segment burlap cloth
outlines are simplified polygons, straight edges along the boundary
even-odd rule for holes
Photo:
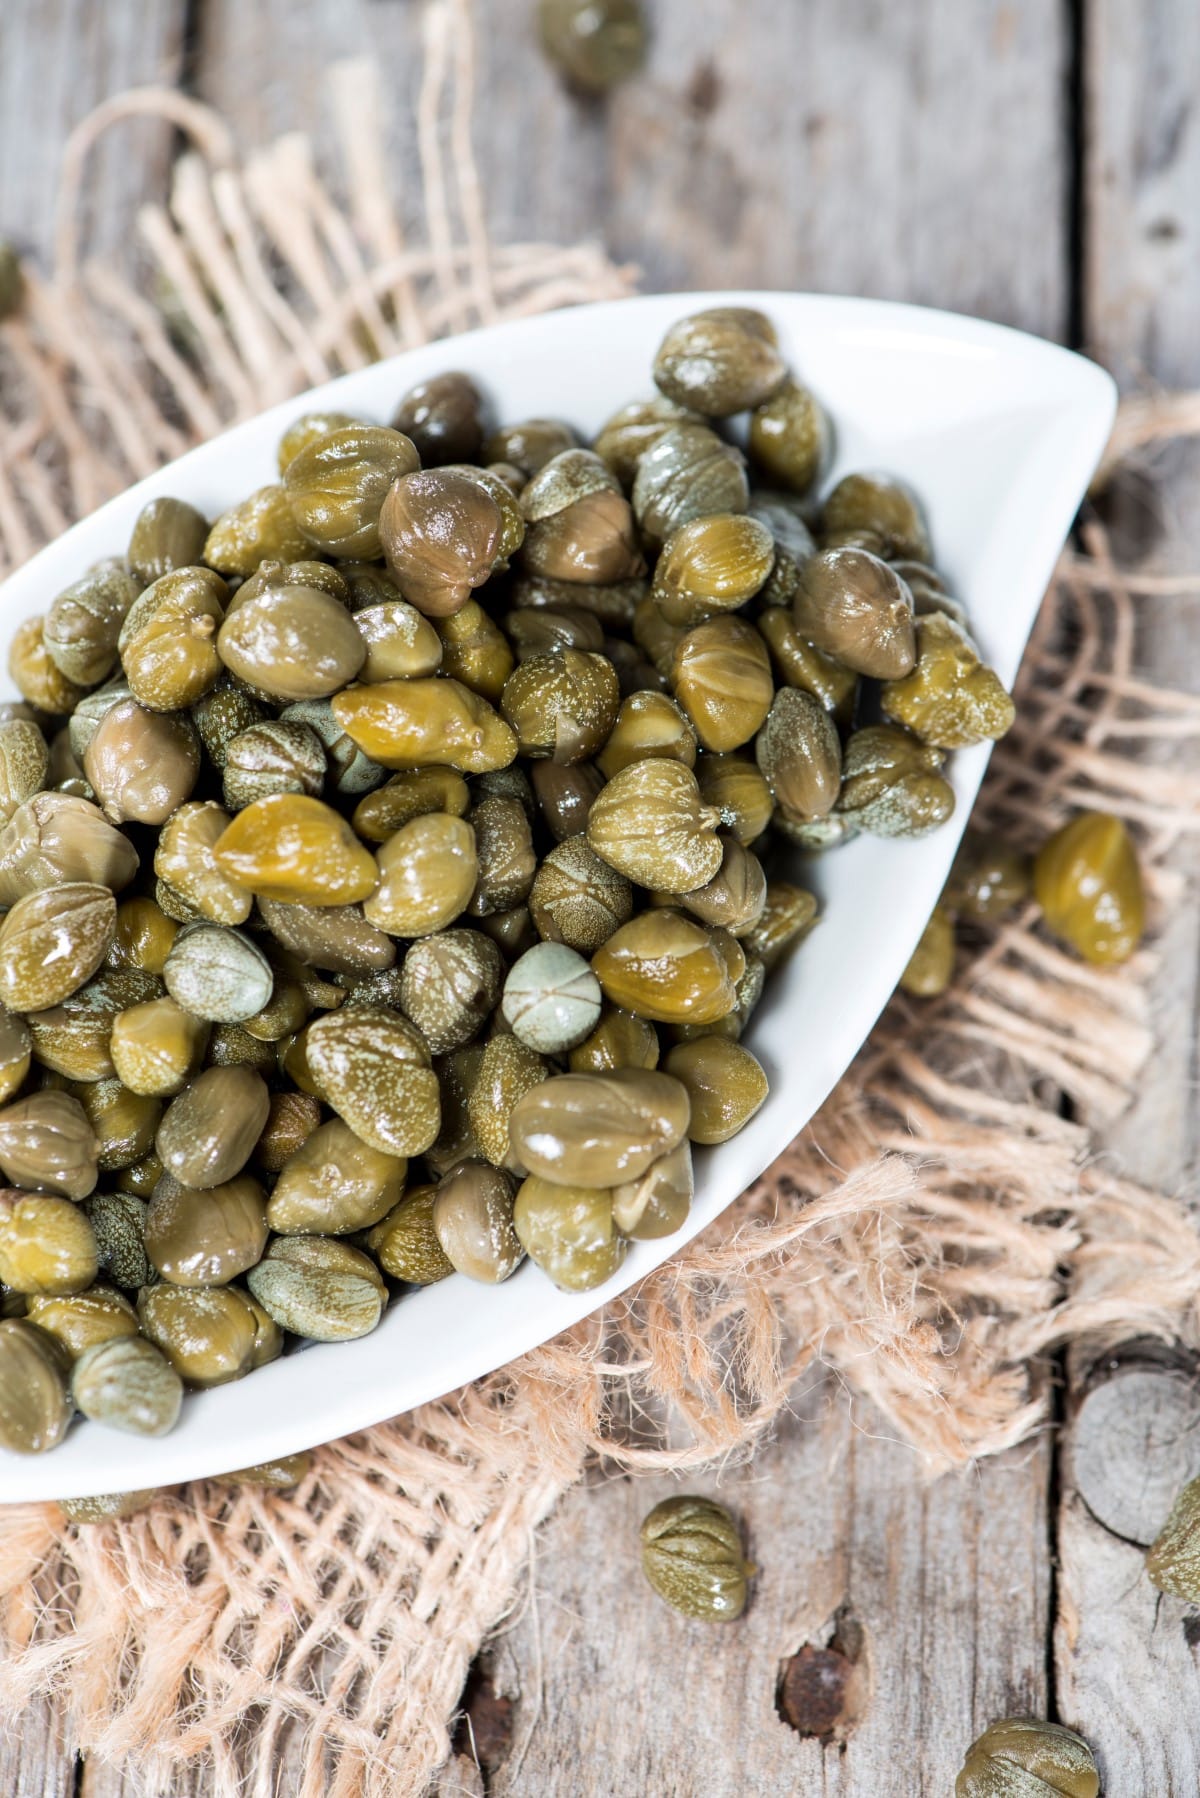
[[[391,1798],[422,1792],[449,1750],[449,1730],[472,1656],[512,1603],[533,1530],[596,1454],[631,1468],[691,1468],[752,1449],[813,1361],[829,1365],[938,1471],[1017,1442],[1046,1415],[1036,1358],[1066,1342],[1152,1335],[1199,1345],[1200,1239],[1181,1201],[1135,1187],[1093,1154],[1087,1130],[1121,1111],[1152,1047],[1147,995],[1154,939],[1119,973],[1090,971],[1050,943],[1029,911],[970,946],[951,994],[919,1010],[898,998],[833,1098],[782,1159],[697,1243],[600,1316],[471,1389],[318,1453],[311,1477],[290,1497],[195,1483],[125,1523],[70,1529],[53,1506],[0,1511],[0,1705],[11,1728],[34,1693],[58,1693],[80,1746],[141,1771],[155,1791],[181,1761],[207,1762],[206,1792],[268,1794],[283,1732],[304,1758],[296,1798]],[[296,389],[443,331],[629,289],[632,279],[595,249],[489,244],[470,150],[471,38],[460,0],[431,8],[419,118],[425,224],[414,240],[384,186],[377,84],[363,64],[336,69],[329,84],[345,158],[343,199],[294,135],[242,162],[221,119],[173,92],[137,92],[103,108],[75,133],[66,160],[55,279],[29,278],[26,308],[0,329],[0,564],[13,564],[109,494],[198,439]],[[1114,568],[1103,529],[1093,521],[1062,565],[1021,674],[1017,727],[995,756],[980,811],[1028,846],[1081,804],[1117,811],[1138,830],[1156,927],[1179,891],[1168,861],[1181,834],[1197,829],[1200,782],[1178,762],[1200,735],[1200,701],[1141,683],[1131,670],[1139,586]],[[81,258],[74,240],[96,139],[134,111],[168,116],[190,140],[166,206],[145,207],[135,223],[144,263],[135,281]],[[1130,443],[1200,424],[1196,397],[1126,416]]]

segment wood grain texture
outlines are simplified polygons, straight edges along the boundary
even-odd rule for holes
[[[870,1415],[853,1416],[842,1387],[819,1379],[747,1468],[676,1481],[644,1478],[597,1481],[564,1503],[543,1535],[516,1621],[492,1652],[492,1678],[515,1699],[509,1759],[489,1771],[488,1791],[497,1798],[533,1793],[676,1793],[715,1798],[818,1792],[849,1798],[909,1798],[949,1792],[969,1740],[995,1714],[1046,1707],[1044,1639],[1049,1603],[1045,1496],[1050,1444],[1045,1439],[962,1475],[924,1484],[912,1450],[873,1433]],[[733,1626],[708,1625],[683,1619],[650,1593],[638,1570],[638,1525],[655,1502],[682,1489],[717,1497],[739,1517],[757,1573],[747,1614]],[[857,1627],[866,1703],[844,1746],[800,1736],[780,1718],[776,1701],[780,1668],[801,1647],[852,1638]]]
[[[75,1791],[76,1757],[69,1746],[63,1722],[57,1708],[47,1701],[33,1704],[21,1721],[20,1727],[0,1728],[0,1792],[7,1798],[72,1798]]]
[[[125,0],[116,4],[96,4],[96,0],[4,0],[0,8],[0,230],[47,265],[53,238],[53,213],[64,145],[71,130],[100,102],[134,85],[178,82],[182,65],[185,0]],[[95,253],[123,254],[130,240],[130,225],[139,202],[164,193],[172,145],[171,130],[150,120],[128,122],[101,144],[85,197],[84,241]]]
[[[473,123],[491,228],[498,239],[599,237],[616,257],[640,264],[647,289],[747,285],[870,294],[954,307],[1061,336],[1067,320],[1065,108],[1066,8],[1039,0],[932,0],[901,8],[879,0],[696,0],[652,6],[655,29],[648,69],[604,104],[569,94],[533,44],[533,0],[476,0],[480,94]],[[415,92],[423,9],[404,0],[256,0],[205,0],[196,63],[198,89],[227,104],[244,140],[263,142],[282,129],[328,130],[321,97],[329,61],[369,45],[381,59],[393,95],[391,160],[412,192],[416,143],[402,103]]]

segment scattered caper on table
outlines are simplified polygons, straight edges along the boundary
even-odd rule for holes
[[[643,1570],[655,1591],[670,1605],[687,1617],[706,1622],[731,1622],[741,1615],[747,1600],[749,1579],[755,1570],[746,1559],[738,1526],[726,1508],[705,1497],[680,1495],[663,1501],[646,1516],[640,1528]]]
[[[952,813],[946,752],[1007,729],[1012,707],[936,569],[920,503],[892,476],[848,474],[819,502],[834,428],[760,312],[718,306],[671,325],[650,371],[659,392],[619,408],[588,445],[555,417],[496,424],[470,376],[446,371],[401,396],[388,425],[314,411],[296,416],[278,446],[278,476],[212,518],[166,494],[144,507],[125,547],[80,575],[12,636],[8,669],[27,706],[0,722],[0,1448],[37,1454],[61,1441],[72,1414],[148,1436],[171,1428],[185,1394],[246,1376],[301,1340],[337,1343],[367,1335],[408,1289],[458,1276],[496,1286],[528,1260],[566,1291],[590,1291],[619,1272],[632,1242],[669,1238],[689,1217],[696,1145],[722,1144],[755,1116],[769,1092],[749,1021],[773,969],[816,923],[816,898],[791,878],[793,857],[857,835],[918,837]],[[660,1505],[642,1530],[648,1576],[668,1600],[693,1616],[736,1617],[749,1573],[732,1520],[706,1499]],[[1035,880],[1051,925],[1114,960],[1139,904],[1119,839],[1094,824],[1039,856]],[[646,33],[638,0],[543,0],[542,39],[574,84],[602,91],[640,62]],[[986,917],[1026,872],[998,859],[961,872],[953,910]],[[733,414],[750,413],[747,457],[725,432]],[[260,1473],[274,1487],[300,1477],[301,1463]],[[1095,864],[1120,905],[1086,887]]]
[[[992,1723],[970,1747],[955,1783],[955,1798],[1098,1798],[1101,1784],[1094,1756],[1084,1738],[1062,1725],[1028,1717],[1012,1717]]]

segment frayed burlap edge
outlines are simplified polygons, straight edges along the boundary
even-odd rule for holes
[[[1179,1201],[1132,1186],[1095,1159],[1086,1129],[1059,1116],[1059,1095],[1095,1123],[1121,1111],[1149,1054],[1153,942],[1117,975],[1084,969],[1039,934],[1032,911],[967,947],[953,991],[932,1007],[896,1000],[840,1089],[788,1152],[703,1238],[606,1312],[477,1386],[318,1454],[312,1476],[288,1497],[195,1483],[124,1523],[70,1530],[52,1506],[0,1512],[0,1703],[11,1721],[36,1693],[56,1693],[81,1747],[140,1771],[154,1789],[183,1761],[202,1760],[215,1796],[268,1793],[286,1733],[301,1798],[372,1798],[421,1792],[449,1749],[448,1731],[471,1657],[510,1603],[533,1529],[596,1453],[634,1468],[681,1469],[750,1452],[812,1362],[830,1365],[938,1470],[1019,1441],[1045,1414],[1029,1363],[1059,1343],[1155,1335],[1199,1346],[1200,1239]],[[419,117],[426,223],[412,242],[380,180],[382,121],[370,69],[350,64],[330,83],[346,155],[348,199],[338,201],[298,136],[240,163],[223,123],[180,95],[150,91],[113,101],[79,129],[67,154],[55,281],[30,280],[27,309],[0,331],[5,378],[0,438],[0,562],[17,563],[74,517],[195,440],[295,389],[394,349],[484,320],[627,291],[630,278],[593,249],[495,248],[487,240],[469,143],[472,39],[462,3],[431,7]],[[1200,737],[1198,702],[1139,682],[1131,670],[1138,595],[1183,587],[1123,578],[1095,524],[1062,567],[1022,673],[1018,727],[996,755],[980,807],[991,821],[1030,844],[1080,804],[1119,811],[1140,835],[1156,924],[1178,896],[1170,852],[1197,823],[1197,782],[1170,754]],[[90,152],[100,133],[134,111],[168,118],[191,139],[166,208],[144,208],[137,224],[149,274],[132,284],[83,258],[74,237]],[[1123,415],[1117,439],[1134,444],[1200,424],[1195,398]],[[1163,750],[1152,780],[1131,744]]]

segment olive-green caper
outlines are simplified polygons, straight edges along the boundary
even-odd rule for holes
[[[810,642],[796,624],[790,609],[777,604],[766,609],[758,617],[757,628],[767,643],[774,666],[787,685],[808,692],[841,724],[848,724],[852,716],[860,677]]]
[[[804,819],[822,817],[831,811],[839,796],[842,758],[839,736],[830,715],[811,694],[789,686],[776,691],[769,714],[755,741],[755,757],[779,808],[786,817]]]
[[[817,921],[818,905],[815,896],[803,888],[782,880],[769,880],[763,909],[756,923],[741,939],[748,957],[758,957],[769,969],[775,965],[786,951],[805,936]]]
[[[645,538],[653,545],[660,544],[692,519],[714,514],[746,512],[749,496],[744,454],[703,424],[682,423],[664,432],[639,459],[632,489],[632,507]]]
[[[331,695],[355,677],[366,659],[367,646],[353,619],[336,599],[314,586],[283,584],[267,587],[229,612],[217,635],[216,648],[223,665],[254,690],[276,701],[295,702]]]
[[[679,706],[668,695],[651,690],[633,692],[623,700],[615,724],[596,763],[609,780],[632,762],[653,758],[676,760],[692,768],[696,759],[696,736]]]
[[[535,656],[517,666],[506,682],[500,701],[501,713],[515,733],[522,753],[532,757],[551,757],[562,764],[586,760],[605,744],[616,720],[620,701],[618,684],[611,665],[600,655],[568,648],[556,653]]]
[[[643,1571],[652,1587],[667,1603],[687,1617],[707,1622],[726,1622],[739,1618],[746,1605],[749,1578],[756,1570],[746,1559],[738,1526],[726,1508],[701,1496],[681,1495],[665,1499],[648,1514],[640,1527]]]
[[[162,981],[142,970],[132,968],[120,970],[105,969],[58,1006],[29,1015],[26,1022],[31,1037],[34,1060],[70,1080],[89,1081],[111,1077],[115,1071],[111,1055],[111,1034],[114,1018],[129,1006],[140,1004],[163,993]]]
[[[609,1004],[604,1009],[598,1024],[588,1037],[569,1052],[568,1061],[570,1071],[577,1073],[605,1072],[618,1068],[654,1069],[659,1063],[659,1045],[655,1028],[648,1020]]]
[[[392,426],[411,440],[424,468],[477,460],[483,447],[482,402],[478,389],[468,374],[448,372],[418,383],[401,398]]]
[[[0,923],[0,1002],[13,1011],[34,1012],[58,1005],[100,969],[116,931],[116,901],[108,887],[93,883],[77,882],[31,893],[16,902]]]
[[[403,1196],[407,1165],[405,1158],[384,1154],[361,1141],[340,1119],[334,1119],[311,1132],[283,1164],[267,1207],[266,1222],[277,1234],[304,1234],[339,1235],[368,1228],[388,1213]]]
[[[115,1185],[119,1196],[129,1195],[142,1200],[149,1200],[162,1176],[163,1168],[156,1154],[151,1153],[140,1161],[116,1172]],[[154,1274],[152,1268],[146,1279],[135,1283],[144,1284],[153,1280]]]
[[[530,1173],[561,1184],[609,1188],[641,1175],[655,1160],[677,1146],[687,1133],[690,1111],[687,1091],[678,1080],[656,1071],[626,1068],[608,1072],[554,1076],[521,1096],[509,1118],[512,1147]]]
[[[380,514],[393,483],[419,467],[419,457],[413,444],[402,432],[384,427],[355,423],[313,438],[289,460],[283,476],[290,511],[304,536],[331,557],[371,560],[382,554]]]
[[[393,1210],[367,1233],[366,1242],[386,1273],[409,1284],[423,1285],[434,1284],[455,1271],[441,1245],[433,1221],[433,1210],[438,1188],[434,1183],[413,1188]]]
[[[209,1039],[209,1026],[168,996],[128,1007],[113,1020],[108,1049],[119,1080],[133,1093],[157,1097],[170,1097],[181,1091],[189,1076],[198,1068]]]
[[[228,743],[223,776],[223,798],[228,811],[235,811],[272,793],[300,793],[315,797],[321,794],[327,766],[324,746],[308,725],[280,720],[267,720],[249,727]]]
[[[134,968],[160,976],[178,930],[177,924],[166,916],[154,901],[144,897],[135,897],[122,901],[118,906],[114,938],[107,955],[108,965],[114,969]]]
[[[518,746],[515,733],[484,698],[453,678],[427,677],[363,685],[340,692],[332,702],[333,713],[348,734],[374,762],[393,769],[413,769],[429,766],[447,766],[472,775],[508,766],[516,757]]]
[[[142,588],[149,587],[165,575],[181,568],[197,566],[201,563],[209,526],[202,514],[189,503],[170,496],[163,496],[149,501],[139,514],[132,531],[127,554],[129,566]]]
[[[76,881],[97,882],[116,892],[127,886],[138,869],[138,854],[127,838],[104,818],[97,805],[75,795],[42,792],[19,806],[0,832],[0,905],[11,905],[30,892]]]
[[[597,855],[583,834],[566,840],[549,852],[538,869],[529,895],[531,915],[540,936],[545,940],[564,944],[584,955],[591,955],[634,910],[631,882]]]
[[[255,800],[238,811],[215,843],[213,854],[217,869],[261,898],[286,903],[341,906],[361,901],[374,891],[380,873],[373,857],[334,808],[308,795],[284,792]]]
[[[591,94],[603,94],[638,71],[645,57],[649,33],[641,0],[549,0],[539,0],[538,25],[542,48],[572,86]]]
[[[603,652],[605,640],[601,619],[582,608],[523,608],[510,612],[505,618],[504,629],[515,652],[515,660],[520,662],[568,648],[597,653]]]
[[[36,616],[27,619],[16,627],[10,640],[7,663],[9,677],[25,700],[39,711],[57,715],[69,714],[84,697],[85,688],[67,677],[51,656],[44,637],[44,617]]]
[[[953,976],[956,946],[953,918],[940,906],[934,910],[900,978],[899,986],[906,992],[919,997],[937,997],[946,990]]]
[[[492,1038],[484,1047],[474,1086],[468,1096],[467,1111],[473,1135],[482,1154],[495,1166],[514,1172],[524,1171],[511,1143],[509,1122],[514,1106],[525,1093],[545,1081],[550,1069],[542,1055],[514,1035],[503,1034]]]
[[[1030,1717],[1013,1717],[991,1723],[970,1747],[955,1783],[955,1798],[1098,1798],[1101,1783],[1093,1754],[1084,1739],[1067,1727]]]
[[[26,1302],[26,1317],[56,1341],[72,1361],[97,1344],[138,1333],[137,1314],[131,1302],[113,1287],[94,1283],[87,1290],[73,1294],[30,1296]]]
[[[855,672],[890,682],[910,674],[916,660],[916,628],[910,591],[886,562],[862,549],[841,546],[813,556],[802,567],[794,601],[794,620],[799,631],[818,648]]]
[[[330,700],[321,698],[299,701],[284,708],[280,715],[282,722],[306,724],[316,734],[325,748],[327,765],[326,784],[337,794],[354,798],[373,790],[387,777],[385,769],[365,753],[347,733],[335,715]]]
[[[98,1269],[97,1249],[90,1221],[77,1205],[65,1198],[10,1191],[0,1192],[0,1284],[22,1294],[66,1295],[82,1292],[94,1282]]]
[[[280,476],[285,475],[290,462],[312,443],[359,422],[349,414],[337,411],[323,411],[302,413],[287,427],[278,445],[277,459]]]
[[[30,1069],[33,1045],[30,1030],[23,1018],[0,1006],[0,1105],[15,1094],[23,1083]]]
[[[177,711],[196,703],[217,684],[222,668],[215,644],[229,592],[220,576],[205,567],[184,567],[163,575],[134,601],[121,626],[118,646],[125,677],[138,704],[153,712]]]
[[[84,755],[85,773],[107,818],[115,824],[127,822],[156,825],[164,822],[191,794],[201,767],[200,741],[187,715],[149,711],[133,699],[126,699],[109,708],[93,736]]]
[[[438,1083],[423,1036],[406,1018],[384,1006],[363,1005],[326,1014],[314,1019],[305,1031],[307,1062],[326,1101],[364,1141],[385,1153],[408,1157],[423,1153],[436,1139],[441,1122]]]
[[[352,819],[354,829],[370,843],[384,843],[413,818],[440,812],[462,818],[470,807],[470,793],[465,781],[451,768],[416,768],[393,775],[380,787],[363,797],[355,808]]]
[[[400,988],[404,1014],[417,1026],[433,1055],[441,1055],[465,1045],[479,1034],[499,999],[503,978],[503,960],[496,943],[479,931],[466,929],[445,930],[412,943],[403,960]]]
[[[984,663],[964,630],[951,618],[940,613],[916,619],[916,665],[905,678],[887,680],[880,697],[885,714],[913,731],[923,741],[945,749],[961,748],[1004,736],[1016,718],[1013,702],[994,671]]]
[[[289,563],[309,554],[309,541],[299,526],[288,502],[288,494],[282,485],[273,484],[262,487],[221,514],[212,525],[204,544],[203,562],[224,575],[250,576],[266,558]]]
[[[276,1457],[268,1461],[221,1475],[220,1484],[259,1487],[270,1492],[290,1492],[307,1478],[313,1463],[313,1453],[306,1450],[290,1455]]]
[[[755,408],[750,419],[749,442],[751,457],[773,482],[798,494],[806,494],[821,476],[830,455],[832,434],[827,414],[810,390],[791,378],[773,396]]]
[[[676,1233],[687,1221],[694,1192],[694,1174],[690,1142],[685,1140],[657,1160],[641,1175],[612,1189],[612,1208],[614,1222],[622,1235],[634,1240],[656,1240]]]
[[[0,1448],[19,1454],[38,1454],[54,1448],[64,1438],[72,1412],[56,1346],[52,1338],[24,1319],[0,1319]]]
[[[947,820],[954,810],[955,792],[940,772],[945,757],[939,749],[922,743],[902,730],[886,724],[861,728],[850,737],[844,752],[842,787],[837,809],[860,829],[879,836],[917,837],[925,834]]]
[[[435,1194],[432,1212],[434,1230],[445,1255],[456,1271],[485,1284],[499,1284],[513,1274],[524,1253],[513,1226],[513,1182],[507,1174],[485,1162],[467,1160],[461,1162],[442,1179]]]
[[[1134,844],[1123,821],[1112,814],[1084,811],[1054,833],[1040,848],[1034,866],[1034,893],[1048,928],[1090,962],[1105,965],[1126,961],[1138,946],[1144,929],[1145,905],[1141,875]]]
[[[106,1426],[139,1435],[162,1436],[174,1427],[182,1405],[183,1385],[180,1375],[156,1346],[139,1336],[124,1335],[89,1347],[73,1365],[71,1389],[75,1403],[83,1415]]]
[[[270,964],[255,942],[244,932],[205,922],[187,924],[179,933],[166,959],[164,978],[168,993],[179,1005],[197,1017],[215,1023],[241,1023],[260,1012],[271,996],[274,980]]]
[[[738,1043],[715,1034],[679,1043],[670,1049],[663,1064],[664,1071],[678,1079],[687,1091],[691,1107],[689,1135],[693,1142],[706,1145],[724,1142],[741,1130],[763,1104],[769,1092],[766,1075],[755,1057]]]
[[[749,757],[735,753],[703,754],[698,758],[695,771],[702,800],[717,816],[720,826],[729,830],[743,845],[755,842],[770,822],[774,808],[773,798],[761,770]]]
[[[271,997],[261,1011],[245,1021],[245,1028],[250,1035],[266,1043],[274,1043],[302,1028],[307,1021],[311,1009],[301,981],[282,977],[277,970]]]
[[[503,985],[502,1014],[515,1036],[541,1054],[556,1054],[567,1050],[590,1034],[600,1016],[601,995],[598,981],[583,956],[559,941],[542,941],[523,953],[510,969]]]
[[[233,1179],[246,1165],[267,1119],[270,1098],[259,1074],[244,1066],[211,1067],[191,1080],[169,1106],[158,1130],[155,1148],[166,1170],[182,1185],[196,1189],[215,1187]]]
[[[214,851],[230,822],[229,813],[213,801],[191,801],[179,807],[166,822],[159,837],[154,856],[154,873],[197,914],[218,924],[237,925],[246,922],[254,905],[251,891],[223,871],[216,863]]]
[[[928,531],[919,504],[911,491],[905,485],[886,475],[851,474],[839,481],[826,498],[822,511],[821,529],[824,540],[833,535],[859,531],[869,532],[879,541],[880,553],[890,558],[911,558],[927,563],[931,553]]]
[[[188,1287],[221,1287],[259,1262],[266,1245],[268,1232],[264,1194],[257,1180],[245,1174],[198,1190],[165,1176],[151,1200],[145,1219],[144,1238],[147,1255],[159,1274],[174,1285]],[[244,1070],[216,1069],[209,1072],[225,1075]]]
[[[466,820],[438,812],[415,817],[394,833],[378,852],[379,882],[362,908],[366,920],[377,928],[397,937],[418,937],[442,931],[465,911],[476,888],[478,866],[474,828]]]
[[[114,559],[97,564],[55,597],[46,615],[42,636],[46,651],[64,676],[81,687],[93,686],[111,674],[117,659],[118,638],[125,618],[140,591],[124,562]]]
[[[1200,1480],[1195,1478],[1185,1484],[1176,1497],[1169,1515],[1146,1554],[1146,1573],[1152,1584],[1160,1591],[1194,1604],[1200,1590]]]
[[[594,956],[592,964],[608,1002],[657,1023],[712,1023],[734,1008],[740,968],[734,974],[719,937],[677,911],[666,907],[641,913],[619,928]]]
[[[217,1022],[212,1025],[206,1056],[207,1065],[218,1067],[248,1067],[266,1079],[276,1074],[278,1064],[277,1045],[254,1037],[239,1023]],[[295,1040],[291,1037],[283,1038],[280,1047]]]
[[[749,742],[767,719],[775,690],[765,645],[755,628],[745,619],[723,615],[691,628],[675,643],[671,668],[671,686],[704,749],[722,754]]]
[[[579,763],[566,766],[542,758],[531,765],[530,778],[541,815],[554,839],[560,842],[585,831],[592,804],[604,785],[603,777],[591,763]]]
[[[151,1503],[162,1495],[159,1489],[140,1489],[132,1491],[68,1498],[61,1498],[56,1501],[66,1521],[74,1526],[101,1524],[134,1516],[148,1508]]]
[[[612,778],[593,802],[587,821],[587,841],[599,857],[630,880],[650,888],[673,893],[691,891],[712,879],[722,864],[722,847],[716,832],[719,820],[715,811],[703,803],[695,774],[680,762],[653,758],[631,763]]]
[[[45,737],[37,725],[29,720],[13,719],[0,723],[0,817],[10,818],[18,807],[38,793],[48,783],[49,755]]]
[[[611,1192],[602,1188],[556,1182],[532,1175],[523,1181],[514,1202],[513,1227],[522,1247],[536,1265],[564,1291],[592,1290],[616,1273],[625,1258],[627,1243],[614,1226]]]
[[[391,968],[396,958],[396,946],[392,939],[366,920],[360,907],[287,904],[265,899],[259,901],[261,917],[275,939],[303,964],[347,975],[362,975]],[[327,1005],[336,1001],[306,992],[310,1003]]]
[[[441,1118],[438,1136],[425,1154],[425,1160],[433,1175],[440,1179],[463,1160],[480,1158],[481,1151],[472,1128],[469,1113],[469,1100],[476,1084],[483,1059],[484,1045],[476,1041],[437,1058],[434,1064],[439,1083]]]
[[[76,1091],[96,1138],[98,1167],[101,1172],[115,1172],[139,1162],[153,1149],[162,1107],[155,1096],[138,1094],[125,1087],[119,1078],[105,1078],[98,1081],[81,1083]]]
[[[613,414],[600,429],[594,444],[595,452],[607,463],[624,487],[631,487],[641,457],[666,431],[683,422],[701,423],[699,416],[661,395],[649,399],[630,403]]]
[[[739,609],[758,592],[770,573],[775,559],[775,542],[767,526],[744,514],[718,514],[697,518],[682,526],[665,543],[655,571],[653,595],[669,625],[688,628],[718,614]]]
[[[974,920],[996,920],[1027,899],[1032,892],[1032,865],[1029,857],[1017,849],[983,833],[968,831],[956,856],[942,896],[942,902],[950,911]]]
[[[234,1287],[184,1287],[164,1282],[141,1289],[136,1303],[143,1336],[163,1353],[188,1388],[208,1389],[245,1376],[256,1365],[260,1344],[260,1325],[257,1310],[245,1293]]]
[[[122,1192],[96,1194],[85,1201],[82,1208],[92,1226],[97,1252],[99,1272],[122,1288],[135,1291],[154,1283],[157,1277],[145,1253],[143,1231],[146,1206],[139,1197]]]
[[[470,811],[467,821],[474,832],[477,878],[468,908],[474,917],[484,917],[496,912],[508,911],[527,899],[537,866],[528,815],[519,800],[501,795],[492,795],[485,798]]]
[[[685,895],[655,895],[655,900],[678,906],[707,925],[721,927],[740,937],[753,928],[761,916],[766,902],[767,883],[765,874],[757,856],[743,846],[734,835],[722,838],[723,855],[720,868],[709,882]]]
[[[537,417],[524,420],[501,427],[488,438],[484,448],[484,458],[487,463],[506,463],[516,466],[527,480],[554,457],[577,444],[577,438],[571,426],[561,420]]]
[[[254,1165],[269,1175],[277,1175],[321,1124],[321,1110],[319,1101],[311,1095],[291,1090],[271,1093],[268,1118],[256,1144],[253,1159]]]
[[[653,371],[656,384],[669,399],[710,417],[723,417],[764,404],[787,379],[787,369],[767,319],[744,309],[717,307],[680,320],[669,329],[656,354]]]

